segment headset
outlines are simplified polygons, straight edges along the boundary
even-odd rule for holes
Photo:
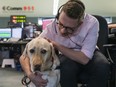
[[[60,6],[58,10],[55,18],[58,19],[59,19],[59,16],[61,12],[60,12],[64,6],[68,4],[69,3],[73,3],[73,2],[77,3],[80,8],[84,11],[85,9],[85,7],[83,3],[79,0],[70,0],[64,4]],[[82,15],[85,16],[82,14],[80,14],[80,18],[81,16],[80,20],[82,18],[83,19]]]

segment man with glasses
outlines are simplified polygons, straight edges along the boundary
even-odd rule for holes
[[[99,24],[96,18],[89,14],[85,13],[85,7],[83,3],[79,0],[70,0],[60,7],[56,16],[56,19],[50,24],[47,27],[41,34],[40,37],[43,37],[48,39],[60,53],[59,56],[59,57],[61,61],[61,69],[60,67],[61,73],[61,78],[60,83],[61,81],[61,87],[77,87],[77,84],[82,73],[87,73],[88,75],[88,79],[86,80],[87,84],[87,87],[106,87],[108,79],[109,71],[109,64],[106,58],[97,50],[96,46],[98,38],[99,26]],[[27,57],[25,61],[23,55],[20,57],[21,64],[25,72],[27,72],[27,76],[34,82],[37,87],[45,87],[46,81],[42,79],[42,82],[40,79],[38,74],[38,78],[33,75],[35,74],[31,73],[28,63],[28,62],[29,59]]]

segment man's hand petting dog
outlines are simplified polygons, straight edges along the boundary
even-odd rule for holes
[[[42,74],[38,72],[34,73],[31,73],[29,76],[30,80],[34,83],[36,87],[46,87],[47,85],[48,80],[47,79],[43,79],[42,76]]]
[[[55,43],[57,42],[51,40],[47,38],[43,38],[45,39],[49,42],[53,44],[52,45],[56,48],[58,44],[59,43]]]

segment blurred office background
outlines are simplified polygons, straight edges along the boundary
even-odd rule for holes
[[[40,31],[44,30],[45,26],[54,19],[58,9],[61,5],[68,1],[69,0],[0,0],[0,29],[5,28],[12,27],[10,28],[19,27],[24,28],[26,32],[26,29],[31,28],[29,29],[33,29],[36,31]],[[108,24],[112,23],[116,23],[116,0],[82,0],[85,5],[86,8],[86,12],[91,14],[94,15],[98,15],[103,16],[106,20]],[[0,70],[0,87],[10,87],[10,83],[11,84],[12,87],[23,87],[21,83],[20,84],[21,78],[22,78],[24,74],[23,74],[21,69],[19,68],[13,69],[9,66],[2,69],[1,67]],[[5,48],[8,51],[1,51],[1,47],[0,49],[0,54],[4,56],[4,54],[6,54],[5,56],[11,56],[9,57],[19,58],[19,57],[21,54],[20,49],[16,49],[18,50],[16,51],[11,50],[9,55],[7,52],[9,51]],[[25,22],[21,23],[22,22],[16,22],[16,26],[13,22],[12,24],[12,16],[20,16],[20,15],[24,17],[25,15],[26,19]],[[14,82],[18,85],[17,86],[12,86],[13,84],[12,82],[14,81],[14,77],[16,79],[18,83]],[[113,42],[111,39],[111,43],[116,43],[116,37],[115,40],[113,38]],[[2,63],[1,57],[0,56],[0,66]],[[114,49],[113,53],[116,52],[116,49]],[[116,60],[116,55],[114,56],[113,56]],[[15,54],[11,54],[14,53],[15,51]],[[8,84],[4,83],[7,82]],[[7,75],[8,73],[9,77]],[[10,79],[11,81],[11,82],[9,81]],[[6,79],[9,78],[8,80]],[[3,74],[4,72],[4,76]],[[116,77],[115,75],[114,77]],[[10,68],[12,69],[9,69]]]
[[[0,0],[1,4],[0,2],[0,27],[6,27],[8,22],[9,22],[11,14],[12,15],[26,15],[28,23],[29,22],[33,22],[38,24],[38,19],[42,17],[55,17],[58,7],[59,7],[67,1],[69,0],[49,0],[50,1],[42,0]],[[116,1],[114,0],[109,1],[105,0],[82,0],[84,3],[86,7],[86,12],[91,14],[100,15],[106,17],[108,17],[112,19],[112,22],[115,22],[116,20],[116,10],[115,12],[116,7],[115,5]],[[54,1],[55,1],[55,5],[54,6]],[[53,9],[55,8],[55,10]],[[53,11],[54,10],[54,13]]]

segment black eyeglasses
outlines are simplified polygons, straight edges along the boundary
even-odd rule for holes
[[[78,25],[77,26],[72,28],[73,27],[68,27],[63,25],[59,20],[57,23],[60,29],[64,28],[65,29],[67,33],[72,34],[76,29]]]

